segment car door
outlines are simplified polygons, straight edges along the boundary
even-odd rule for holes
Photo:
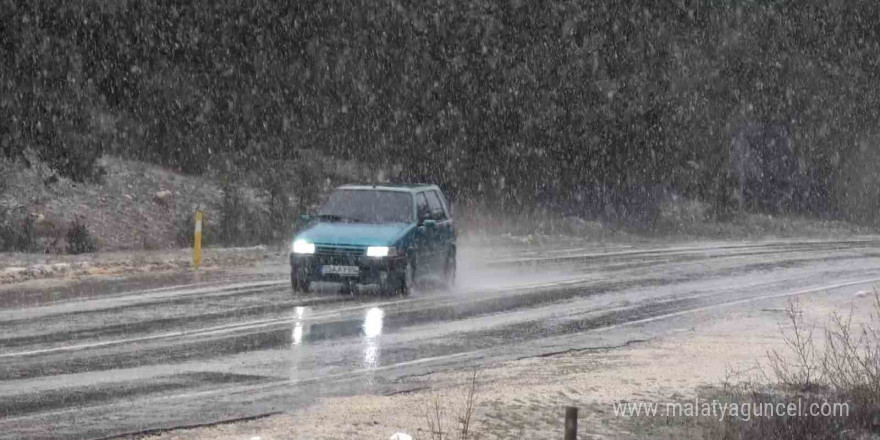
[[[433,219],[426,196],[424,192],[420,192],[415,195],[418,226],[415,234],[414,241],[415,264],[418,272],[423,273],[427,270],[430,271],[433,264],[433,256],[434,250],[432,249],[433,243],[432,235],[428,229],[422,225],[425,220]]]
[[[445,205],[442,201],[441,196],[436,190],[430,190],[425,192],[432,219],[436,221],[436,226],[429,234],[429,238],[432,242],[431,249],[432,249],[431,262],[434,271],[440,273],[444,270],[449,249],[451,245],[453,233],[452,222],[447,212]]]
[[[448,251],[450,249],[455,249],[457,234],[455,227],[455,222],[448,201],[442,191],[436,191],[443,207],[446,219],[444,223],[446,236],[444,238],[444,245]]]

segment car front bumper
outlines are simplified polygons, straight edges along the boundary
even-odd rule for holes
[[[405,271],[406,261],[404,257],[376,257],[341,255],[296,254],[290,253],[291,271],[298,279],[312,281],[345,282],[360,284],[385,284],[400,279]],[[355,266],[359,268],[357,275],[324,274],[321,267],[330,265],[337,266]]]

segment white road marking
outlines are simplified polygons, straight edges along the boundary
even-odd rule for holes
[[[34,318],[66,313],[86,311],[99,311],[121,306],[134,305],[156,302],[173,298],[180,298],[205,294],[205,296],[219,296],[236,294],[245,289],[256,289],[277,286],[287,283],[282,281],[261,281],[259,282],[252,282],[231,284],[220,287],[213,286],[196,288],[185,290],[176,290],[158,289],[152,294],[141,296],[129,295],[106,297],[89,300],[51,304],[23,309],[8,309],[0,310],[0,321],[17,320],[24,318]]]
[[[514,264],[547,261],[575,260],[589,258],[612,257],[639,255],[658,255],[683,253],[758,248],[767,248],[780,245],[812,245],[835,244],[862,244],[869,243],[880,244],[876,239],[866,238],[842,241],[834,240],[811,240],[789,241],[775,241],[759,242],[748,244],[738,244],[695,246],[676,247],[608,252],[596,252],[557,256],[499,259],[489,260],[489,264]]]
[[[589,331],[607,331],[622,327],[646,323],[688,314],[758,301],[769,300],[789,297],[859,285],[880,282],[880,278],[873,278],[871,279],[849,282],[814,288],[791,292],[746,298],[707,306],[670,313],[628,322],[601,327]]]

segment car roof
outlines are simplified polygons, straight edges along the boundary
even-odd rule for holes
[[[413,193],[428,190],[440,190],[437,185],[418,183],[382,183],[380,184],[348,184],[335,188],[337,189],[354,190],[376,190],[387,191],[408,192]]]

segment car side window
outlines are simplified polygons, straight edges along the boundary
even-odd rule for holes
[[[432,218],[430,208],[427,200],[424,193],[418,193],[416,196],[417,210],[418,220],[420,221]]]
[[[442,203],[436,191],[428,191],[426,192],[428,204],[431,212],[431,216],[434,220],[441,221],[446,220],[446,214]]]
[[[437,194],[443,206],[446,213],[447,218],[452,218],[452,212],[448,201],[442,191],[437,191]]]

